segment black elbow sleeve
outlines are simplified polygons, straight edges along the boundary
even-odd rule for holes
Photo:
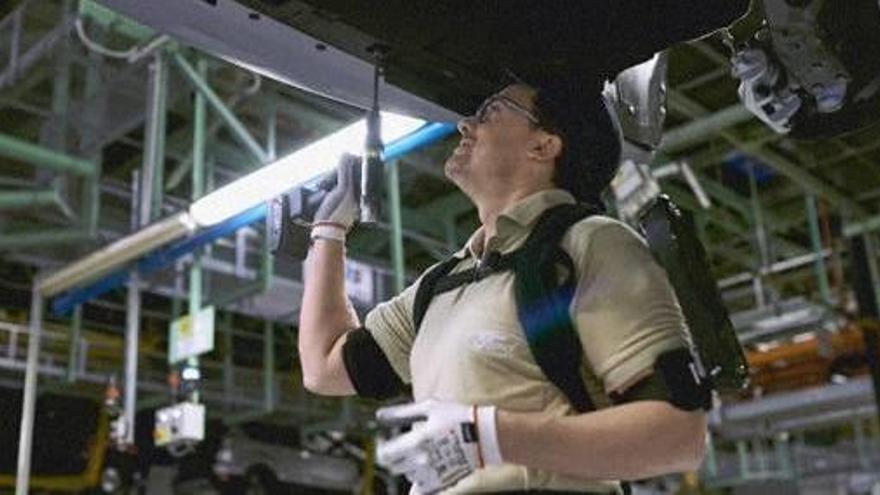
[[[641,400],[654,400],[665,401],[682,410],[689,411],[700,409],[707,410],[711,409],[712,398],[710,385],[698,377],[692,365],[693,360],[688,349],[677,349],[665,353],[658,357],[654,367],[654,372],[632,386],[621,394],[612,394],[611,398],[614,404],[619,404]]]
[[[389,398],[399,394],[405,389],[405,385],[395,372],[385,354],[368,331],[362,327],[349,333],[342,349],[342,355],[347,373],[358,395],[365,398],[382,399]]]

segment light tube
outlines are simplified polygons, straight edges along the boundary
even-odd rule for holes
[[[366,119],[361,119],[262,168],[228,184],[195,201],[188,210],[196,223],[203,227],[214,225],[285,192],[295,186],[304,184],[334,169],[343,153],[363,156],[366,138]],[[425,124],[423,120],[391,113],[381,112],[382,138],[387,143],[399,139],[413,132]]]

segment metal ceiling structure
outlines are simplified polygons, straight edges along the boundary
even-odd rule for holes
[[[21,382],[30,289],[58,270],[158,220],[171,217],[200,196],[362,116],[358,94],[367,94],[369,85],[355,78],[317,91],[348,96],[349,105],[289,85],[234,63],[230,56],[198,50],[198,28],[165,35],[90,0],[24,0],[0,6],[0,282],[1,376],[5,383]],[[714,271],[745,342],[753,353],[812,337],[820,348],[855,311],[847,239],[880,229],[880,125],[831,139],[802,141],[774,133],[740,104],[725,45],[715,36],[670,49],[666,127],[655,169],[671,163],[688,163],[713,204],[703,209],[684,180],[674,177],[661,180],[662,190],[694,213]],[[72,314],[47,314],[46,344],[37,367],[47,388],[77,382],[88,395],[111,373],[123,373],[122,349],[141,355],[138,408],[163,400],[164,350],[144,342],[165,343],[167,322],[186,312],[185,304],[214,305],[220,310],[224,344],[202,362],[210,386],[204,397],[230,423],[258,418],[354,429],[369,412],[369,405],[319,400],[304,393],[290,371],[298,367],[288,331],[296,317],[301,291],[301,266],[270,256],[260,223],[223,232],[153,273],[129,282],[127,288],[77,300]],[[356,231],[349,245],[350,257],[372,269],[378,300],[393,294],[401,282],[457,249],[479,221],[470,202],[444,179],[442,164],[455,138],[449,138],[396,160],[388,167],[389,191],[399,197],[382,223]],[[822,427],[857,424],[860,467],[878,466],[870,420],[877,412],[864,393],[870,383],[854,374],[839,388],[823,375],[824,387],[761,397],[762,389],[749,392],[760,399],[724,405],[715,421],[719,442],[734,442],[735,455],[721,447],[707,474],[726,486],[765,476],[789,479],[798,460],[780,455],[757,471],[749,462],[787,442],[779,435]],[[363,44],[371,39],[354,25],[306,2],[243,2],[225,4],[248,15],[267,16],[278,30],[292,25],[328,43],[319,52],[334,51],[335,38]],[[441,119],[456,113],[399,88],[389,91],[390,103]],[[274,76],[287,83],[297,68],[281,64]],[[816,453],[803,441],[795,446],[802,460]],[[732,456],[740,471],[724,471],[725,457]],[[853,408],[857,415],[832,414],[837,407]],[[370,65],[355,59],[351,65],[358,74]],[[747,442],[752,438],[772,439],[770,447]]]

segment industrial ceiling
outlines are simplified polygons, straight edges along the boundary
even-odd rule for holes
[[[877,228],[880,211],[880,127],[871,124],[833,138],[806,140],[774,132],[745,109],[737,96],[738,80],[731,75],[729,48],[718,35],[679,44],[669,51],[666,129],[654,166],[687,162],[712,203],[704,209],[683,177],[664,178],[659,184],[679,205],[692,211],[727,304],[745,328],[762,318],[801,311],[805,319],[781,337],[834,324],[853,312],[854,298],[847,262],[847,236]],[[89,38],[118,51],[147,43],[158,34],[151,29],[93,7],[92,2],[22,0],[0,6],[0,144],[9,151],[9,137],[75,159],[37,167],[7,151],[0,160],[0,319],[22,322],[33,281],[132,232],[136,176],[142,172],[155,70],[153,55],[135,61],[103,55],[85,45],[76,34],[75,20],[81,12]],[[387,81],[457,113],[469,113],[481,98],[496,88],[504,68],[524,73],[541,67],[535,41],[559,16],[516,18],[513,6],[505,17],[457,19],[458,2],[384,2],[380,10],[369,2],[327,1],[242,0],[239,5],[290,26],[366,61],[374,56],[366,49],[379,43],[389,45]],[[322,97],[259,75],[214,54],[192,50],[183,39],[173,50],[190,62],[205,61],[205,81],[253,139],[278,157],[363,116],[363,108]],[[442,164],[457,139],[453,136],[398,160],[406,274],[410,277],[457,249],[479,222],[473,207],[444,177]],[[178,70],[168,70],[167,83],[161,204],[155,219],[185,208],[191,200],[196,90]],[[274,290],[223,301],[230,314],[228,322],[260,336],[266,319],[288,327],[296,315],[300,266],[276,259]],[[263,253],[258,226],[243,235],[222,240],[210,249],[208,298],[220,301],[247,276],[257,280]],[[219,113],[209,112],[205,129],[208,191],[263,166]],[[145,332],[163,336],[172,311],[186,295],[179,275],[190,263],[187,259],[145,281]],[[350,241],[349,255],[391,276],[390,218],[374,226],[359,228]],[[125,323],[124,291],[112,291],[83,306],[87,325],[106,335],[116,333]],[[590,38],[606,32],[579,29],[597,13],[582,6],[561,30],[564,62],[589,60],[569,47],[608,43],[608,39]],[[242,341],[234,343],[241,366],[259,362],[263,351]],[[279,369],[294,367],[292,342],[278,338]],[[521,34],[523,57],[505,44],[505,29]],[[831,306],[833,317],[810,315],[809,310]],[[817,276],[817,260],[824,260],[826,270]],[[756,334],[751,348],[768,340]],[[582,72],[602,70],[574,63]],[[66,315],[51,318],[66,325]]]

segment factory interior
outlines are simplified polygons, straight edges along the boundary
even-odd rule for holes
[[[380,106],[384,147],[379,175],[362,179],[363,196],[381,205],[374,217],[355,226],[346,242],[345,292],[360,315],[399,293],[426,269],[459,250],[481,223],[476,207],[444,174],[444,163],[459,141],[456,123],[499,87],[477,70],[493,55],[480,47],[480,28],[437,35],[455,14],[441,2],[285,0],[5,0],[0,7],[0,445],[0,493],[293,493],[406,494],[408,482],[376,463],[378,399],[320,396],[304,389],[297,342],[308,224],[342,149],[361,155]],[[624,140],[620,171],[603,197],[612,215],[632,224],[662,194],[689,218],[717,298],[714,316],[733,331],[748,367],[740,382],[712,398],[703,462],[698,470],[633,481],[632,494],[835,495],[880,494],[880,242],[880,4],[873,0],[761,0],[728,28],[676,44],[607,81],[603,93],[620,122]],[[435,30],[416,29],[400,21],[411,4],[444,16]],[[268,172],[276,164],[289,165],[281,175]]]

